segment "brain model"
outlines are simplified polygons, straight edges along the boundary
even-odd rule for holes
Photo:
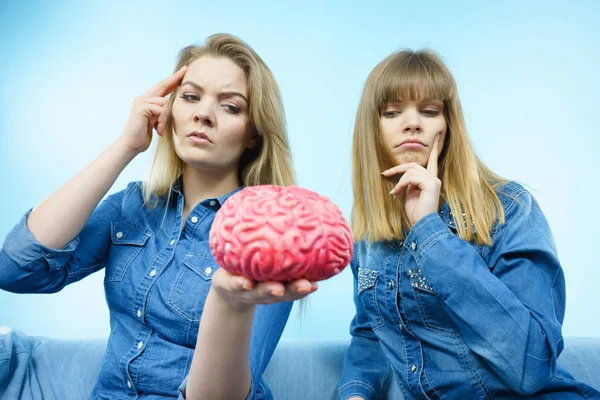
[[[311,191],[295,186],[284,187],[269,185],[247,187],[230,197],[216,215],[209,236],[210,248],[218,264],[232,274],[245,276],[256,281],[288,281],[303,278],[314,281],[327,279],[337,274],[351,261],[353,252],[353,241],[350,229],[339,208],[324,197]]]

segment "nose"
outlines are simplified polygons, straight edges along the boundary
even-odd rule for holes
[[[404,112],[405,118],[404,125],[402,129],[402,133],[422,133],[422,128],[421,121],[419,115],[419,113],[414,110],[406,110],[405,114]]]
[[[193,118],[194,118],[194,122],[198,123],[199,122],[209,127],[214,127],[215,123],[215,119],[213,114],[210,110],[209,105],[205,104],[198,104],[198,107],[195,112]]]

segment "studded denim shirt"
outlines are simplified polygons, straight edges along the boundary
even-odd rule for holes
[[[518,184],[509,182],[497,191],[506,214],[505,224],[495,224],[492,231],[493,246],[466,242],[457,236],[456,222],[464,223],[462,216],[456,218],[445,203],[439,212],[428,215],[414,225],[403,240],[370,243],[366,241],[357,242],[351,268],[355,278],[354,297],[356,313],[350,325],[351,340],[339,385],[340,399],[357,396],[367,399],[380,399],[390,369],[405,399],[460,399],[542,398],[551,393],[561,393],[561,399],[594,398],[600,394],[588,386],[577,382],[556,364],[563,347],[561,329],[565,308],[565,280],[547,221],[530,193]]]
[[[91,399],[151,399],[184,398],[185,380],[190,368],[205,300],[211,284],[212,275],[219,267],[214,260],[208,245],[208,234],[216,213],[221,206],[236,190],[224,196],[203,201],[192,210],[182,226],[183,197],[179,182],[173,189],[169,203],[163,202],[153,209],[145,207],[139,182],[130,184],[127,189],[110,196],[97,207],[78,236],[61,250],[47,248],[35,240],[26,226],[27,214],[7,237],[0,253],[0,288],[20,293],[47,293],[56,292],[96,271],[105,270],[104,287],[110,314],[111,331],[103,363]],[[258,306],[255,314],[250,351],[252,387],[247,399],[271,399],[271,393],[261,378],[280,337],[291,309],[291,302],[276,305]]]

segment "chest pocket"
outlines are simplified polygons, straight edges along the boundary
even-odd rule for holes
[[[359,267],[357,272],[358,280],[357,284],[358,288],[357,292],[361,302],[371,324],[373,330],[380,328],[386,323],[379,309],[377,301],[377,285],[379,272],[377,270]]]
[[[111,223],[111,245],[109,251],[109,256],[105,272],[105,283],[122,281],[127,270],[138,256],[152,234],[134,226],[123,220]]]
[[[199,248],[203,250],[196,254],[191,254],[186,257],[181,266],[176,280],[169,294],[168,303],[171,308],[177,313],[189,321],[194,322],[199,321],[201,317],[207,295],[210,288],[213,274],[219,268],[214,259],[208,247],[208,242],[200,244]]]
[[[422,270],[418,268],[408,269],[408,274],[416,302],[420,320],[427,329],[433,330],[443,334],[456,335],[455,327],[451,320],[442,306],[441,300],[437,295],[434,289],[423,274]]]

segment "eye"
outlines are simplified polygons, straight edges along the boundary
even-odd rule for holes
[[[227,104],[223,105],[223,107],[229,112],[233,114],[238,114],[242,111],[239,108],[233,105]]]
[[[438,109],[434,109],[428,108],[430,109],[424,109],[422,112],[424,115],[434,117],[440,114],[439,110]]]
[[[196,95],[198,94],[189,93],[185,93],[180,96],[180,97],[189,102],[195,102],[200,100],[200,96]]]
[[[386,118],[393,118],[399,114],[400,114],[400,111],[396,110],[392,110],[390,111],[386,111],[382,112],[382,116]]]

